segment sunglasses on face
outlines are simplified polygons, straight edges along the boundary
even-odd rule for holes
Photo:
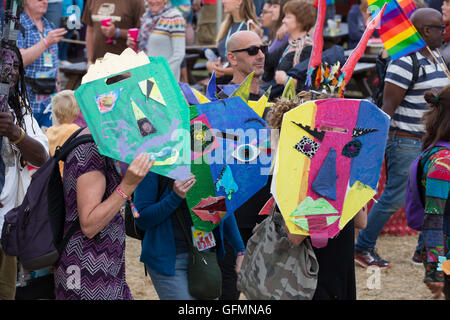
[[[236,50],[232,51],[233,53],[237,52],[241,52],[245,51],[247,52],[249,56],[254,56],[258,54],[260,49],[264,55],[266,55],[268,46],[264,45],[261,46],[251,46],[247,48],[241,49]]]
[[[445,26],[443,25],[424,25],[424,27],[439,29],[441,32],[445,32]]]

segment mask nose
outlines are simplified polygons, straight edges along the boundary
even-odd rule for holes
[[[336,187],[337,174],[336,171],[336,150],[332,147],[331,147],[317,175],[315,179],[312,184],[313,191],[323,197],[333,200],[337,200]]]

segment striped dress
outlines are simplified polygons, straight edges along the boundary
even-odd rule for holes
[[[391,123],[391,129],[397,129],[409,132],[418,136],[422,136],[424,132],[424,126],[420,122],[423,115],[427,108],[427,104],[424,98],[424,93],[433,88],[440,89],[449,84],[450,80],[446,76],[439,65],[429,60],[420,52],[416,52],[420,68],[419,69],[418,79],[411,90],[407,91],[404,98],[396,110]],[[412,58],[408,55],[391,62],[388,67],[385,78],[385,82],[389,82],[402,88],[407,90],[413,78],[412,68]],[[435,56],[438,56],[437,52],[434,52]]]
[[[68,243],[56,267],[55,274],[56,300],[129,300],[133,298],[125,279],[125,230],[123,217],[118,213],[107,226],[92,239],[88,238],[79,230],[74,234]],[[101,171],[106,177],[106,191],[103,199],[108,198],[121,181],[114,168],[106,158],[100,155],[94,143],[89,143],[78,146],[70,153],[65,163],[63,184],[66,210],[65,233],[69,230],[72,223],[78,215],[76,188],[78,178],[85,173],[93,171]]]

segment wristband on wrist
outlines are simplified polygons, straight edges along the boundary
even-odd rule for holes
[[[118,39],[120,36],[120,28],[116,28],[116,38]]]
[[[21,131],[20,137],[15,141],[11,142],[11,144],[17,144],[19,143],[24,139],[25,135],[25,131],[21,128],[19,126],[19,128]]]
[[[46,48],[49,49],[50,47],[50,45],[46,38],[42,38],[43,41]]]
[[[120,187],[118,187],[116,188],[117,194],[118,192],[120,196],[124,199],[128,200],[130,197],[123,192]]]
[[[244,256],[245,254],[245,250],[240,252],[236,255],[239,256]]]

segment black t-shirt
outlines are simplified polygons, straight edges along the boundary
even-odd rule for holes
[[[235,213],[237,224],[240,229],[247,228],[254,228],[257,223],[261,223],[267,216],[263,215],[263,216],[258,215],[261,210],[267,202],[271,197],[270,188],[272,177],[270,174],[267,184],[247,201],[236,210]]]
[[[315,253],[319,264],[319,268],[318,283],[313,300],[356,300],[356,287],[354,263],[354,223],[352,219],[335,238],[329,239],[326,247],[320,249],[313,247]]]

